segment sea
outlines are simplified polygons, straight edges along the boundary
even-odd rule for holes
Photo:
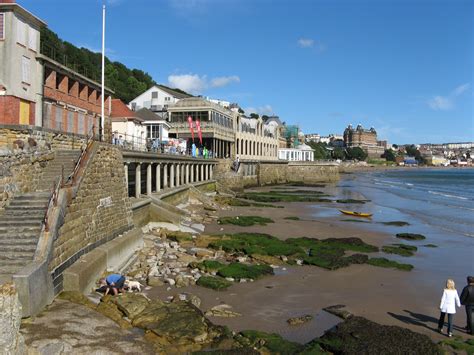
[[[474,275],[474,168],[404,168],[398,169],[344,174],[336,185],[330,186],[325,190],[328,194],[345,199],[363,199],[368,201],[364,204],[340,204],[337,209],[330,205],[324,206],[314,206],[314,217],[343,221],[348,226],[376,231],[388,236],[387,243],[406,243],[415,245],[419,248],[415,256],[408,259],[394,255],[387,256],[399,262],[409,262],[416,267],[410,274],[410,278],[417,277],[416,283],[435,290],[447,278],[452,278],[462,285],[467,275]],[[418,233],[426,236],[424,241],[408,242],[395,238],[396,234],[401,232]],[[369,219],[351,218],[340,213],[339,209],[373,213],[373,217]],[[383,222],[401,221],[408,222],[408,226],[389,226]],[[424,247],[427,244],[435,244],[435,248]]]

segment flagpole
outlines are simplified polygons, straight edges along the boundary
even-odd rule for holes
[[[105,122],[104,113],[104,96],[105,92],[104,88],[105,76],[105,14],[106,8],[104,4],[103,6],[102,19],[103,20],[102,27],[102,61],[101,82],[101,123],[102,135],[101,140],[104,141],[105,139],[105,131],[104,126]]]

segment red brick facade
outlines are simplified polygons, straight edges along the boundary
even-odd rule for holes
[[[13,96],[5,95],[7,96],[0,96],[0,124],[20,125],[20,105],[21,99],[17,97]],[[35,125],[35,103],[29,101],[29,125]]]

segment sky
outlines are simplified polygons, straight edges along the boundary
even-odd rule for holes
[[[474,141],[473,95],[474,1],[470,0],[78,0],[17,0],[18,3],[43,20],[63,39],[98,52],[101,47],[101,7],[104,3],[107,9],[106,38],[106,52],[109,58],[148,72],[158,83],[178,87],[191,93],[239,103],[246,113],[275,114],[288,124],[298,124],[304,133],[341,134],[348,124],[375,127],[379,138],[396,144]]]

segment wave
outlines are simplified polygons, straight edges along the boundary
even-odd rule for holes
[[[439,195],[450,198],[454,198],[464,200],[468,200],[468,198],[460,196],[447,194],[435,191],[433,191],[429,190],[428,193],[436,195]]]

